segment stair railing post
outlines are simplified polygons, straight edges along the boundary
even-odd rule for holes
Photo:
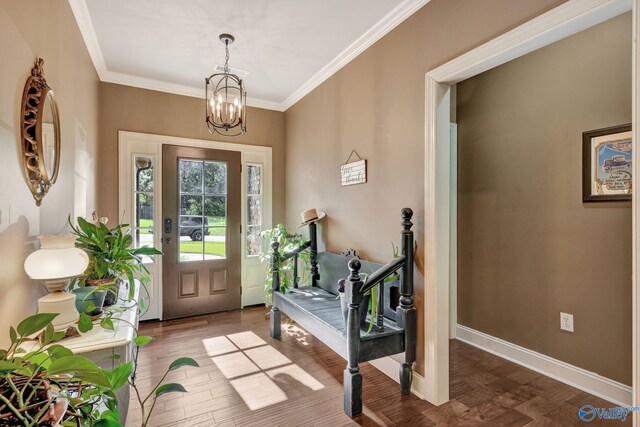
[[[361,267],[360,261],[356,259],[351,259],[348,264],[351,273],[345,285],[345,294],[348,304],[348,313],[346,329],[347,335],[347,366],[344,372],[344,409],[346,414],[351,417],[357,416],[362,413],[362,377],[359,366],[360,336],[360,328],[359,309],[363,299],[361,291],[363,283],[359,275],[359,271]]]
[[[279,267],[280,263],[279,244],[276,238],[273,238],[270,244],[272,251],[271,259],[272,281],[272,289],[270,317],[270,336],[274,338],[279,338],[281,335],[281,313],[276,303],[277,293],[280,292],[280,286]]]
[[[413,279],[414,257],[414,237],[411,228],[413,224],[411,220],[414,212],[409,208],[404,208],[402,211],[402,253],[405,257],[405,262],[402,268],[401,274],[400,291],[400,299],[397,313],[399,314],[397,324],[405,330],[405,359],[400,368],[400,381],[402,394],[410,394],[413,371],[413,364],[416,359],[416,311],[413,299]]]

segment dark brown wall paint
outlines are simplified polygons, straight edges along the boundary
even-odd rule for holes
[[[280,112],[249,107],[247,111],[247,133],[238,137],[230,138],[210,134],[204,122],[204,99],[195,98],[107,83],[101,83],[99,97],[99,137],[98,194],[98,207],[101,215],[116,218],[120,216],[118,212],[118,131],[121,130],[206,140],[226,141],[236,143],[273,147],[273,220],[275,224],[284,220],[284,113]]]
[[[463,82],[457,87],[459,138],[458,320],[461,324],[564,361],[623,383],[631,384],[631,203],[583,204],[581,192],[582,131],[631,122],[631,17],[628,13],[619,17]],[[575,334],[559,330],[559,311],[574,314]]]
[[[400,208],[407,206],[413,208],[416,238],[419,244],[424,244],[424,175],[425,99],[424,80],[426,72],[562,3],[562,0],[520,1],[504,0],[433,0],[288,110],[285,114],[286,138],[286,219],[289,226],[297,224],[302,210],[314,207],[327,211],[328,218],[322,222],[319,231],[330,251],[340,252],[348,248],[355,248],[371,260],[384,261],[391,258],[390,241],[399,242]],[[367,184],[341,188],[339,182],[339,168],[354,147],[368,162],[368,180]],[[419,248],[416,260],[416,303],[418,307],[419,339],[417,372],[423,372],[422,338],[424,329],[423,294],[424,255]]]

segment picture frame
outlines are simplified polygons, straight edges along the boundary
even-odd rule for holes
[[[632,153],[633,147],[631,131],[631,123],[598,129],[583,132],[583,202],[631,201],[632,196]]]

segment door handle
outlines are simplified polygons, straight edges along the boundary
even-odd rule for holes
[[[172,237],[166,236],[165,236],[164,240],[163,240],[165,244],[170,244],[172,239],[170,238]]]

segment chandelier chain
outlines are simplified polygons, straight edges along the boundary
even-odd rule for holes
[[[229,56],[228,41],[226,41],[225,44],[225,58],[224,73],[227,74],[229,73],[229,66],[228,68]]]

